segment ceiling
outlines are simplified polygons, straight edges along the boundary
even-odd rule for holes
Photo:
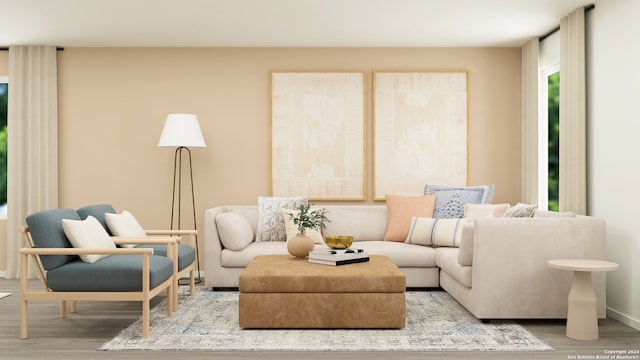
[[[66,47],[507,47],[520,46],[532,37],[543,35],[558,26],[561,18],[575,9],[595,2],[595,0],[108,0],[0,0],[0,46],[23,45],[52,45]]]

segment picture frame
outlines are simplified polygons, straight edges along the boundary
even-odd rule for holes
[[[366,150],[365,134],[366,110],[366,71],[271,71],[271,196],[306,196],[311,200],[364,200],[366,196],[366,166],[365,162]]]
[[[450,185],[467,185],[467,161],[468,71],[373,71],[373,135],[374,171],[373,186],[374,200],[384,200],[386,194],[403,195],[422,195],[425,184]]]

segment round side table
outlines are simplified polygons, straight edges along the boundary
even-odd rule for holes
[[[568,298],[568,309],[566,331],[566,335],[571,338],[579,340],[593,340],[598,339],[597,299],[592,284],[591,272],[600,272],[613,271],[618,268],[618,264],[611,262],[599,260],[581,259],[554,259],[548,261],[548,267],[564,270],[569,270],[573,271],[573,278],[570,292]]]

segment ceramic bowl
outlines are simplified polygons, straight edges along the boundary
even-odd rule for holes
[[[325,242],[328,247],[335,249],[344,249],[348,248],[352,245],[353,241],[353,236],[326,236],[325,238]]]

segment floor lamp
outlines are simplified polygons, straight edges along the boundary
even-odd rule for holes
[[[159,142],[157,147],[169,147],[176,148],[174,155],[173,190],[172,198],[171,219],[171,230],[174,230],[174,222],[177,230],[180,230],[181,222],[182,176],[182,156],[186,153],[188,160],[189,174],[189,178],[191,189],[191,194],[194,230],[197,230],[195,200],[191,154],[190,148],[197,147],[206,147],[205,142],[198,121],[197,116],[192,114],[168,114]],[[196,270],[198,274],[198,283],[201,282],[199,266],[199,260],[198,237],[196,233],[195,242],[196,260]]]

